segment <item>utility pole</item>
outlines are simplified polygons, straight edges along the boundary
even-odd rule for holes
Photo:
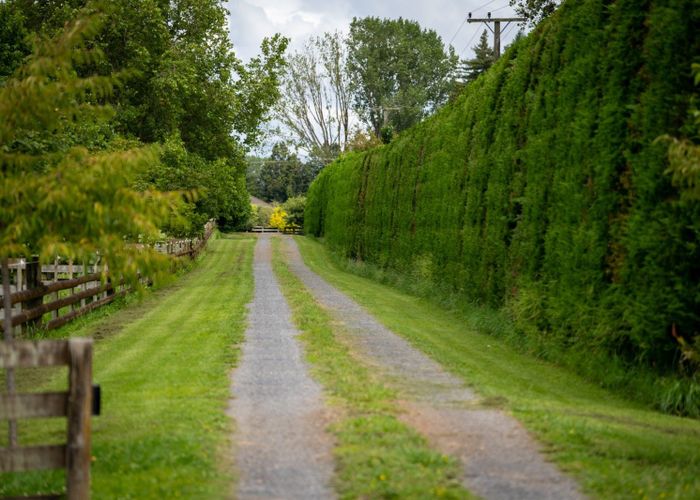
[[[501,23],[503,22],[507,23],[503,27],[504,30],[511,22],[523,22],[528,19],[520,17],[514,18],[491,18],[491,12],[488,11],[487,18],[472,18],[472,13],[469,11],[467,23],[483,22],[492,32],[494,36],[494,43],[493,45],[494,55],[496,59],[500,57],[501,49]],[[493,28],[489,25],[491,23],[495,24]]]

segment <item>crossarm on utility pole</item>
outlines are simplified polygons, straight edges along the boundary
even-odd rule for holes
[[[477,22],[481,22],[488,23],[497,21],[500,22],[522,22],[526,21],[526,18],[469,18],[466,22],[472,23]]]
[[[480,22],[485,23],[487,27],[491,30],[494,36],[493,49],[496,58],[500,57],[501,49],[501,23],[506,23],[503,29],[504,29],[512,22],[522,22],[526,21],[526,18],[519,17],[509,18],[491,18],[489,12],[489,17],[485,18],[472,18],[470,12],[469,14],[468,23],[473,23]],[[489,24],[490,23],[494,24],[493,30]]]

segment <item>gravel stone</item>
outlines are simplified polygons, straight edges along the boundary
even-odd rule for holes
[[[235,496],[240,499],[262,498],[297,499],[326,499],[336,497],[330,485],[333,475],[332,440],[325,430],[329,417],[323,405],[321,388],[308,374],[308,369],[295,336],[299,334],[292,324],[291,313],[272,270],[270,236],[265,234],[260,236],[256,245],[254,265],[255,291],[254,299],[249,306],[249,323],[238,368],[232,374],[232,397],[228,412],[235,420],[237,429],[234,438],[236,463],[239,474],[238,489]]]
[[[575,499],[582,498],[576,483],[544,458],[539,445],[513,417],[498,409],[484,408],[475,394],[457,377],[378,322],[357,303],[322,279],[304,264],[295,241],[288,236],[285,240],[285,253],[291,269],[311,291],[318,302],[328,309],[344,327],[350,337],[348,341],[361,357],[383,372],[390,384],[398,389],[403,399],[400,403],[405,412],[401,419],[423,434],[442,452],[459,459],[463,467],[462,483],[467,489],[487,499],[502,500],[519,499]]]

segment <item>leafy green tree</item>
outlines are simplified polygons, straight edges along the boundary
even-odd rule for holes
[[[361,19],[354,18],[350,26],[348,64],[348,68],[351,75],[354,95],[354,108],[360,117],[372,130],[376,136],[380,136],[382,128],[389,125],[397,132],[404,130],[418,122],[427,114],[433,111],[447,99],[451,85],[448,77],[456,67],[458,58],[451,47],[446,50],[440,38],[435,31],[422,29],[417,22],[401,19],[393,20],[369,17]]]
[[[484,30],[480,38],[479,42],[474,48],[474,58],[466,61],[463,64],[464,79],[468,82],[476,79],[480,75],[489,69],[493,64],[495,59],[493,49],[489,46],[488,39],[488,35],[486,30]]]
[[[25,20],[21,13],[17,10],[12,8],[7,4],[0,2],[0,86],[6,78],[11,75],[29,53],[29,47],[27,41],[28,33],[25,26]]]
[[[76,123],[87,123],[88,129],[109,118],[113,110],[95,103],[109,97],[120,76],[77,76],[75,65],[99,62],[99,57],[87,47],[99,31],[102,17],[85,13],[53,38],[38,38],[32,55],[0,89],[0,164],[3,174],[0,186],[0,257],[6,265],[8,257],[39,255],[43,261],[52,261],[56,255],[71,259],[87,261],[99,253],[111,274],[124,277],[130,283],[137,285],[140,272],[155,277],[164,258],[145,247],[129,244],[143,242],[160,235],[159,225],[178,205],[178,197],[150,190],[138,191],[132,188],[136,175],[157,159],[157,150],[152,147],[124,149],[116,139],[107,150],[75,143]]]
[[[128,78],[116,92],[106,97],[116,111],[106,133],[117,133],[144,143],[162,143],[166,145],[161,163],[152,162],[151,172],[141,177],[139,185],[181,191],[187,204],[186,213],[190,223],[183,225],[168,223],[166,228],[180,234],[185,230],[196,232],[201,230],[201,221],[216,217],[226,226],[247,218],[249,207],[245,187],[245,151],[257,142],[259,126],[278,97],[278,84],[287,40],[277,35],[262,42],[261,55],[246,65],[236,58],[226,28],[226,12],[220,0],[123,0],[104,4],[105,25],[91,42],[94,49],[104,54],[102,59],[83,61],[76,68],[79,74],[99,73],[103,75],[119,72]],[[23,16],[29,30],[41,34],[52,34],[86,4],[85,0],[34,2],[27,0],[10,0],[8,6]]]
[[[236,98],[234,125],[234,130],[238,136],[243,136],[245,145],[249,147],[259,143],[261,131],[260,125],[269,118],[271,109],[280,97],[280,86],[285,65],[284,53],[288,45],[289,39],[277,34],[269,38],[265,38],[261,45],[261,55],[251,59],[247,65],[242,65],[239,60],[235,66],[237,73],[237,79],[234,83]]]
[[[527,18],[529,23],[534,26],[553,13],[561,3],[561,0],[510,0],[510,6],[515,8],[516,13],[520,16]]]
[[[312,158],[306,163],[302,162],[289,148],[286,143],[280,142],[273,147],[270,157],[263,159],[249,159],[250,164],[248,172],[248,188],[253,195],[269,202],[284,203],[288,198],[305,194],[309,186],[324,165]]]

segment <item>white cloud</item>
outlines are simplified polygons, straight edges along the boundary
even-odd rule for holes
[[[346,29],[351,19],[341,2],[322,4],[316,7],[300,0],[289,1],[282,4],[278,1],[260,0],[247,0],[243,1],[228,2],[227,6],[230,12],[229,25],[230,35],[237,53],[244,61],[258,53],[260,43],[264,37],[279,33],[291,39],[291,50],[298,49],[308,37],[339,29]]]
[[[498,15],[510,16],[513,12],[508,6],[510,0],[432,0],[428,2],[421,0],[392,0],[386,1],[366,0],[254,0],[232,0],[226,3],[230,11],[230,34],[238,55],[245,60],[257,54],[262,38],[279,32],[291,39],[291,50],[298,49],[309,36],[321,34],[326,31],[347,30],[352,18],[370,16],[393,18],[401,17],[415,20],[424,28],[434,29],[446,43],[450,41],[469,11],[484,15],[489,11],[498,11]],[[482,24],[465,24],[455,38],[453,44],[458,53],[463,51],[462,57],[471,56],[471,48],[478,40],[478,35],[486,28]],[[501,43],[506,46],[516,34],[518,28],[511,28]]]

